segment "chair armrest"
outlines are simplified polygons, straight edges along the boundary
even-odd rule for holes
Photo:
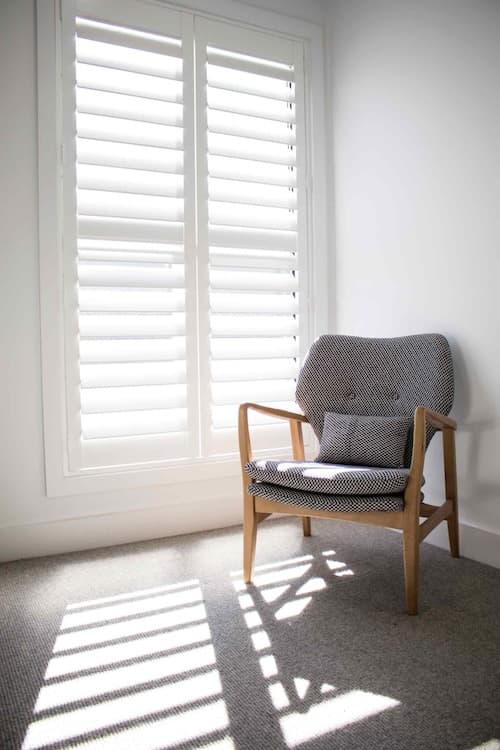
[[[252,410],[278,418],[308,423],[308,419],[303,414],[291,412],[284,410],[253,403],[245,403],[240,405],[240,412],[245,411]]]
[[[453,439],[457,425],[455,421],[447,416],[429,409],[423,406],[418,406],[415,411],[414,417],[413,440],[413,447],[407,487],[405,493],[405,504],[408,503],[413,507],[416,514],[420,501],[420,493],[423,475],[423,471],[426,447],[426,424],[428,423],[436,429],[443,431],[443,440],[448,442],[447,436],[451,435]]]
[[[308,423],[308,419],[302,414],[291,412],[284,410],[253,403],[242,403],[239,408],[239,441],[241,468],[244,476],[244,466],[251,460],[252,456],[250,435],[248,421],[248,411],[252,410],[275,417],[279,419],[285,419],[289,421],[292,440],[294,447],[294,455],[300,458],[301,452],[300,445],[302,444],[301,429],[301,423]]]
[[[445,415],[426,408],[424,410],[425,421],[432,425],[435,428],[439,430],[448,429],[457,430],[457,423],[451,418]]]

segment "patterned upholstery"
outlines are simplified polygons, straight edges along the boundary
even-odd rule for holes
[[[392,469],[352,466],[343,466],[313,462],[266,460],[256,460],[246,465],[245,469],[250,478],[258,481],[309,492],[318,493],[326,493],[332,495],[387,495],[400,493],[405,489],[408,476],[408,469]]]
[[[321,493],[316,493],[290,489],[267,483],[252,483],[248,489],[249,493],[255,496],[261,496],[273,501],[313,510],[352,512],[383,511],[399,511],[403,510],[404,503],[402,495],[376,495],[372,496],[352,495],[332,495]]]
[[[367,466],[399,468],[403,466],[406,445],[413,420],[408,417],[399,417],[347,415],[328,412],[324,416],[324,424],[319,454],[317,458],[318,462]]]
[[[448,341],[440,334],[424,334],[397,338],[376,339],[347,336],[325,335],[318,338],[311,348],[299,375],[296,392],[297,402],[309,420],[317,437],[321,440],[325,411],[346,414],[413,417],[416,406],[422,405],[448,415],[453,402],[454,388],[452,359]],[[412,442],[411,434],[406,448],[404,465],[410,467]],[[427,445],[436,431],[427,425]]]
[[[298,378],[296,400],[310,422],[317,437],[321,441],[325,413],[367,416],[399,416],[413,419],[415,408],[420,405],[445,414],[449,413],[453,402],[454,388],[452,358],[447,340],[438,333],[387,339],[376,339],[329,335],[321,336],[312,346]],[[352,512],[381,511],[399,511],[404,508],[403,491],[406,485],[412,450],[411,429],[404,455],[404,468],[398,469],[338,466],[313,462],[263,460],[247,463],[246,470],[253,481],[248,488],[250,494],[309,509]],[[427,425],[427,446],[435,431],[434,427]]]

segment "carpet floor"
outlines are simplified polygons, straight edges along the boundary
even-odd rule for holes
[[[313,522],[313,536],[303,539],[298,519],[263,523],[258,534],[255,584],[245,588],[241,578],[241,530],[237,528],[0,565],[0,750],[76,748],[88,750],[158,750],[162,748],[222,750],[275,750],[299,748],[315,750],[498,750],[500,746],[500,571],[462,558],[454,561],[446,552],[424,543],[421,556],[421,613],[413,618],[404,614],[401,535],[387,530],[335,522]]]

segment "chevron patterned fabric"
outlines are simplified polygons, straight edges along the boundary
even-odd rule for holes
[[[261,496],[273,501],[311,510],[345,512],[392,511],[403,511],[404,503],[402,494],[398,495],[332,495],[324,493],[310,492],[290,489],[263,482],[250,484],[248,489],[249,493],[255,496]]]
[[[325,335],[318,338],[311,348],[299,375],[296,392],[297,402],[309,420],[319,441],[321,441],[325,412],[367,416],[400,416],[412,418],[416,407],[422,405],[447,415],[452,407],[454,392],[453,366],[449,345],[445,337],[439,334],[423,334],[396,338],[364,338],[349,336]],[[405,453],[404,466],[410,466],[412,441],[410,437]],[[435,432],[434,428],[427,426],[427,445]]]
[[[415,408],[420,405],[445,414],[449,413],[453,402],[454,390],[453,368],[450,347],[445,337],[439,334],[424,334],[397,338],[377,339],[331,335],[320,336],[312,346],[299,375],[296,392],[297,402],[310,422],[318,439],[323,439],[317,462],[257,460],[246,465],[245,470],[253,481],[248,490],[250,494],[279,502],[314,509],[352,511],[385,510],[403,510],[403,494],[407,481],[412,449],[412,425]],[[354,432],[344,451],[337,437],[341,431]],[[427,425],[427,446],[436,429]]]
[[[319,454],[316,461],[327,463],[380,467],[401,468],[404,464],[404,453],[413,419],[406,417],[392,417],[348,415],[326,412]]]
[[[392,469],[368,467],[357,467],[311,462],[268,460],[256,460],[246,465],[246,471],[251,478],[260,481],[309,492],[323,492],[328,494],[351,495],[384,495],[401,493],[405,489],[408,475],[408,469]]]

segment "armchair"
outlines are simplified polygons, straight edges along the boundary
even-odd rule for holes
[[[239,411],[239,435],[244,507],[244,579],[251,583],[258,524],[274,512],[302,517],[304,536],[311,535],[311,517],[336,519],[384,526],[402,530],[407,614],[417,614],[419,589],[419,545],[440,522],[447,521],[451,556],[459,557],[456,465],[454,436],[457,424],[448,416],[453,400],[453,367],[448,341],[438,333],[387,339],[375,339],[329,335],[321,336],[312,346],[297,380],[296,399],[304,414],[251,403],[241,404]],[[310,423],[318,439],[322,439],[325,423],[331,416],[357,422],[371,418],[377,431],[381,420],[412,424],[402,443],[401,464],[388,466],[360,465],[359,459],[350,465],[305,460],[301,424]],[[253,460],[248,418],[249,411],[257,411],[289,422],[293,460]],[[425,451],[436,430],[442,433],[445,494],[444,502],[437,506],[424,502],[422,492]],[[368,455],[383,456],[386,448],[382,443],[368,446]],[[352,443],[357,434],[355,428],[349,434]]]

